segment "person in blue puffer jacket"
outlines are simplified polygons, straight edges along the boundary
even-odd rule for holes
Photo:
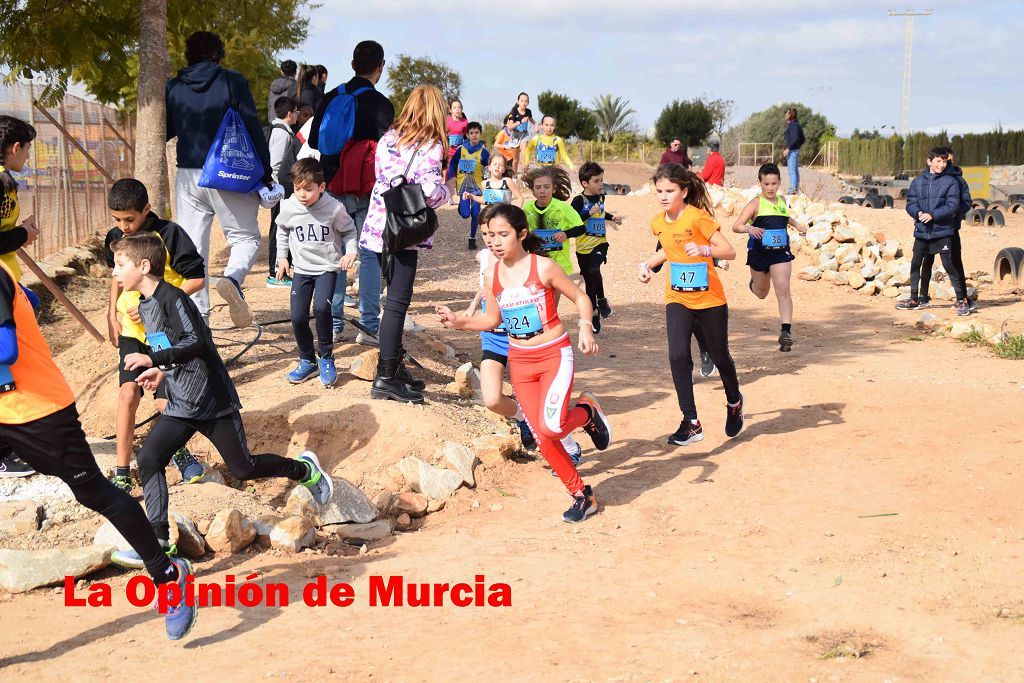
[[[963,279],[952,261],[952,242],[960,205],[960,187],[956,178],[946,172],[947,156],[945,148],[937,147],[929,151],[927,168],[924,173],[913,181],[907,195],[907,212],[915,221],[914,233],[915,239],[910,276],[910,298],[899,302],[896,307],[901,310],[920,309],[922,304],[918,296],[923,261],[927,254],[939,254],[955,292],[957,315],[970,315],[970,310]]]

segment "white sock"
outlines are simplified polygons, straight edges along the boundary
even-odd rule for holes
[[[526,420],[521,408],[517,402],[516,407],[516,412],[512,419],[519,421]]]
[[[561,440],[562,447],[563,446],[567,453],[574,453],[582,449],[575,440],[572,435],[568,435]]]

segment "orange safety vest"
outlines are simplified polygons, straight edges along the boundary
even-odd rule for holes
[[[12,307],[19,353],[17,361],[9,367],[15,388],[0,394],[0,424],[25,424],[48,416],[74,403],[74,394],[55,363],[48,345],[40,330],[30,302],[7,264],[0,260],[0,266],[11,277],[14,287]]]

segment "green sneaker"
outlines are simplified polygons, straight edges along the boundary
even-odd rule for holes
[[[111,555],[111,562],[120,567],[128,569],[145,569],[145,564],[141,557],[134,549],[125,551],[114,551]],[[177,555],[177,549],[176,545],[167,545],[165,551],[168,557],[173,557]],[[160,545],[164,545],[163,540]]]
[[[186,447],[183,447],[173,454],[172,459],[179,470],[180,471],[183,483],[189,484],[199,482],[205,474],[205,468]]]
[[[110,480],[116,488],[126,493],[130,493],[134,487],[134,483],[130,475],[119,475],[115,474]]]
[[[299,483],[309,489],[318,504],[324,505],[331,499],[333,492],[333,482],[331,476],[323,470],[315,454],[309,450],[301,452],[297,459],[306,463],[310,471],[309,477]]]

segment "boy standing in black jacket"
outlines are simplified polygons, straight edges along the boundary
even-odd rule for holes
[[[165,469],[175,451],[184,446],[195,433],[200,432],[211,441],[235,477],[241,480],[271,477],[286,477],[307,486],[319,504],[326,504],[333,491],[333,483],[328,473],[321,468],[315,454],[304,450],[295,460],[268,454],[254,456],[249,452],[239,411],[241,405],[233,384],[213,342],[212,336],[197,308],[183,291],[163,281],[165,254],[162,243],[155,235],[144,233],[124,238],[113,246],[115,262],[114,276],[126,291],[138,291],[141,295],[139,312],[146,330],[148,353],[129,354],[125,359],[125,367],[130,370],[145,368],[135,381],[146,390],[153,390],[164,381],[168,404],[152,429],[138,456],[147,516],[162,546],[171,554],[175,550],[169,544],[168,497]],[[142,560],[134,551],[116,551],[111,560],[123,567],[141,568]]]
[[[952,261],[966,287],[966,273],[962,258],[962,246],[960,234],[963,219],[972,206],[972,199],[968,183],[963,177],[962,170],[954,164],[954,152],[952,148],[946,147],[947,161],[946,173],[955,178],[958,184],[960,200],[958,210],[954,222],[954,233],[951,241]],[[919,301],[922,307],[929,306],[930,298],[928,294],[934,258],[933,254],[926,254],[922,264],[921,281]],[[978,307],[971,301],[969,306],[973,312]]]
[[[952,259],[953,252],[952,243],[956,218],[960,204],[960,187],[955,177],[946,173],[947,162],[946,149],[937,146],[928,153],[928,167],[924,173],[913,181],[908,192],[906,210],[915,220],[915,243],[911,265],[910,282],[911,291],[909,299],[899,302],[895,308],[902,310],[912,310],[922,307],[918,294],[922,267],[925,256],[939,254],[955,291],[957,315],[965,316],[971,314],[964,283]]]

